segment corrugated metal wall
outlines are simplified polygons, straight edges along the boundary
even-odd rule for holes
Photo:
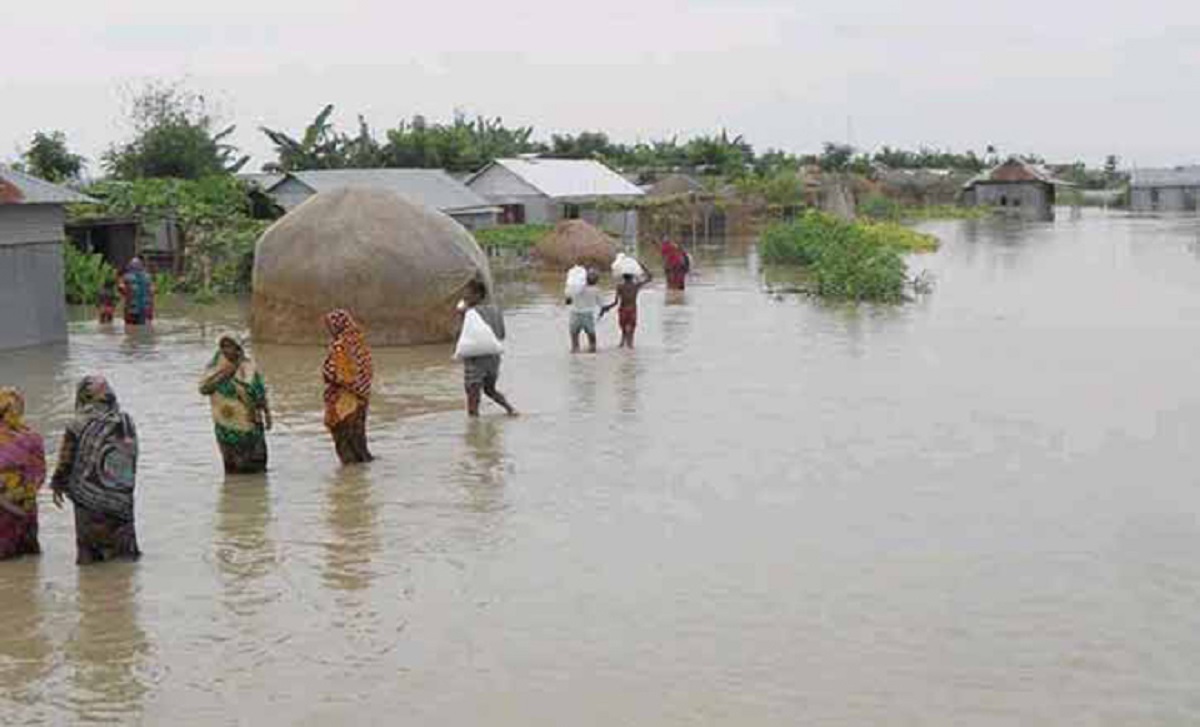
[[[0,205],[0,350],[65,340],[67,336],[63,267],[64,213],[58,205]]]

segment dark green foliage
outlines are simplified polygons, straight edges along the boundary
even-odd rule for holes
[[[20,168],[29,174],[54,183],[63,183],[77,180],[82,170],[85,158],[69,151],[64,133],[60,131],[53,131],[48,133],[36,132],[30,145],[21,155]]]
[[[226,142],[236,128],[232,125],[217,131],[217,122],[208,109],[204,97],[176,84],[152,83],[143,88],[133,99],[131,113],[135,134],[130,141],[110,148],[103,156],[103,166],[109,174],[118,179],[171,178],[195,180],[208,176],[236,172],[248,161],[248,157],[237,157],[237,148]]]
[[[800,265],[808,267],[816,294],[824,298],[860,301],[895,302],[903,300],[906,277],[905,264],[898,247],[880,243],[878,237],[869,233],[866,228],[820,212],[809,211],[792,221],[773,225],[763,235],[761,245],[763,260],[770,264]]]
[[[67,303],[88,305],[96,303],[105,281],[116,280],[116,271],[98,254],[82,252],[69,241],[65,241],[63,246],[64,250],[64,282]]]
[[[480,246],[486,249],[501,249],[514,250],[522,254],[526,253],[548,234],[553,230],[553,225],[543,224],[527,224],[525,225],[504,225],[481,229],[474,232],[475,237]]]

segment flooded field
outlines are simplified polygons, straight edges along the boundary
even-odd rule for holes
[[[970,220],[932,224],[944,249],[913,261],[937,279],[934,293],[903,307],[853,309],[764,292],[752,247],[732,243],[698,252],[698,276],[683,298],[667,300],[659,283],[645,293],[637,352],[618,352],[614,320],[604,320],[600,355],[570,357],[556,282],[506,284],[510,346],[500,382],[524,416],[468,422],[461,410],[461,371],[444,347],[377,350],[371,433],[376,463],[343,470],[321,425],[320,348],[257,347],[277,414],[268,475],[225,478],[197,380],[220,330],[246,328],[237,305],[165,311],[154,332],[128,335],[77,322],[69,345],[2,355],[0,379],[25,388],[33,422],[57,444],[79,375],[103,371],[141,428],[143,457],[139,481],[140,564],[76,568],[70,515],[42,501],[42,557],[0,564],[0,711],[6,724],[347,724],[375,719],[407,724],[733,725],[838,724],[850,725],[1187,724],[1200,722],[1200,447],[1200,221],[1063,213],[1056,224],[1014,227]]]

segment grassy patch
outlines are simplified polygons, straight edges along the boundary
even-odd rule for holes
[[[525,224],[523,225],[502,225],[476,230],[473,234],[480,246],[486,249],[512,250],[523,254],[528,252],[543,238],[553,230],[553,226],[544,224]]]

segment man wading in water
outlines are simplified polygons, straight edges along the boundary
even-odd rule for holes
[[[498,381],[501,359],[500,354],[464,357],[464,381],[469,416],[478,418],[481,394],[485,394],[504,409],[509,416],[516,416],[516,410],[496,387]],[[485,303],[488,293],[486,285],[481,280],[471,280],[465,292],[463,314],[473,309],[492,330],[498,340],[503,341],[505,337],[505,329],[503,315],[498,306],[492,303]]]
[[[619,305],[618,321],[621,332],[621,342],[619,348],[634,348],[634,341],[638,318],[638,296],[642,288],[652,280],[653,276],[643,267],[645,278],[640,281],[636,280],[634,275],[627,273],[622,276],[622,281],[617,287],[614,301],[600,310],[601,317],[611,309]]]

